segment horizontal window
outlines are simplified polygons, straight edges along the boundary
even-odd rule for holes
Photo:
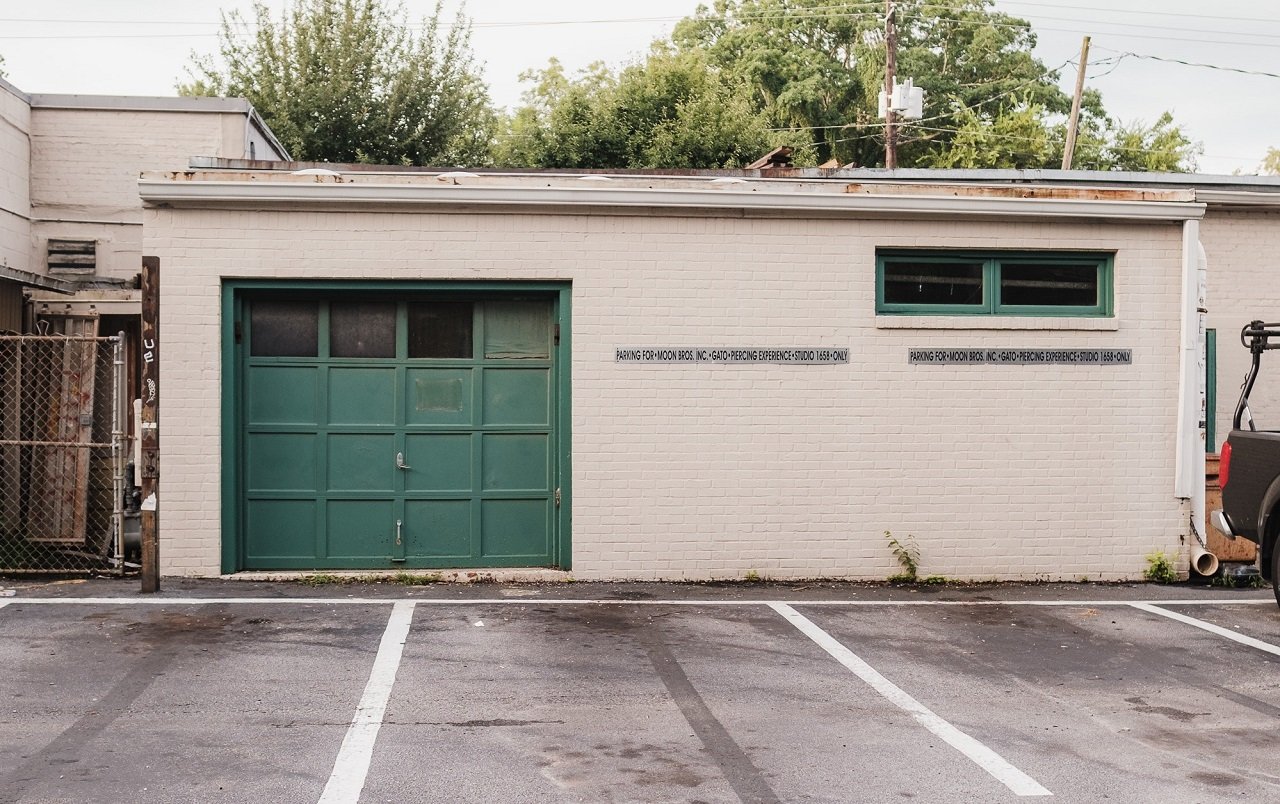
[[[1106,254],[1015,253],[929,251],[907,252],[885,251],[877,254],[877,314],[944,315],[1083,316],[1103,317],[1112,315],[1112,255]]]

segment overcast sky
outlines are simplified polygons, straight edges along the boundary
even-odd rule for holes
[[[1220,68],[1280,74],[1280,2],[1260,0],[997,0],[996,8],[1031,21],[1040,39],[1035,53],[1048,67],[1062,66],[1063,89],[1072,89],[1082,35],[1093,36],[1088,85],[1102,91],[1108,111],[1124,120],[1152,120],[1167,109],[1204,148],[1199,170],[1206,173],[1254,172],[1269,146],[1280,146],[1280,78],[1151,59],[1172,59]],[[26,92],[172,96],[192,53],[215,50],[219,9],[249,8],[248,0],[0,0],[0,52],[9,81]],[[640,57],[653,39],[668,35],[676,20],[695,11],[699,0],[656,0],[604,3],[594,0],[468,0],[467,11],[474,22],[473,49],[484,66],[494,102],[510,107],[519,101],[518,73],[556,56],[572,71],[598,59],[615,64]],[[431,11],[435,0],[405,0],[411,18],[418,19]],[[280,8],[283,0],[268,0],[269,7]]]

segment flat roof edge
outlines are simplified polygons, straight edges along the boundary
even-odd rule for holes
[[[0,88],[18,98],[29,106],[31,103],[31,96],[14,85],[2,77],[0,77]]]
[[[1206,206],[1198,202],[965,196],[826,193],[740,191],[724,188],[712,189],[472,186],[456,184],[431,185],[218,181],[182,181],[144,177],[138,182],[142,200],[153,206],[213,207],[248,204],[275,205],[319,204],[365,206],[389,205],[540,208],[561,207],[722,209],[728,211],[781,211],[818,213],[1083,218],[1119,220],[1177,221],[1203,218]]]
[[[253,112],[253,106],[244,98],[165,96],[118,96],[63,94],[31,94],[29,98],[32,109],[61,109],[186,112],[209,113],[231,113],[249,114]]]

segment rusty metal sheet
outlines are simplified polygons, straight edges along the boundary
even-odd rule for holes
[[[1195,201],[1195,191],[1188,189],[1157,190],[1136,188],[1112,188],[1008,185],[1008,186],[940,184],[902,184],[855,183],[846,185],[845,192],[852,194],[910,196],[931,196],[1103,201],[1131,201],[1185,203]]]

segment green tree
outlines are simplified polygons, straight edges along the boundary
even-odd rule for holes
[[[820,159],[870,166],[883,160],[883,130],[876,103],[884,82],[886,51],[882,5],[846,0],[716,0],[713,9],[703,8],[677,25],[672,38],[681,49],[705,48],[716,65],[746,80],[775,126],[814,129]],[[1027,22],[990,10],[991,0],[902,0],[897,3],[898,36],[897,57],[899,77],[912,77],[926,92],[926,119],[903,131],[899,152],[900,165],[926,162],[925,156],[944,151],[963,124],[972,133],[976,126],[990,127],[1002,115],[1024,116],[1033,108],[1041,116],[1065,113],[1071,102],[1057,86],[1058,75],[1030,55],[1036,39]]]
[[[877,109],[887,55],[882,4],[860,0],[718,0],[677,24],[670,43],[659,43],[646,60],[614,73],[600,65],[572,81],[556,65],[529,77],[537,83],[511,122],[507,154],[524,149],[513,163],[567,166],[709,166],[749,161],[779,143],[797,146],[796,164],[836,163],[869,166],[884,163],[884,126]],[[1070,97],[1059,88],[1060,75],[1030,55],[1037,39],[1027,22],[993,10],[991,0],[898,0],[898,73],[926,90],[925,118],[902,124],[897,158],[903,167],[1041,168],[1061,166]],[[1085,91],[1073,164],[1079,168],[1192,170],[1197,149],[1167,114],[1154,125],[1116,123],[1107,115],[1098,92]],[[719,126],[692,113],[695,108],[719,114]],[[729,135],[743,138],[738,149],[725,146]],[[701,83],[688,70],[705,70]]]
[[[566,75],[561,64],[553,59],[544,70],[527,72],[520,77],[532,85],[510,121],[497,157],[500,163],[516,166],[603,168],[704,168],[741,167],[779,144],[797,139],[769,129],[768,121],[754,107],[741,84],[730,79],[697,52],[678,53],[664,43],[656,43],[646,59],[614,73],[598,62],[573,79]],[[806,141],[788,142],[804,151]]]
[[[489,162],[496,117],[470,49],[470,24],[461,14],[452,26],[442,20],[442,0],[423,22],[420,35],[410,33],[402,4],[388,7],[379,0],[297,0],[275,20],[265,3],[255,0],[251,25],[237,12],[223,15],[217,55],[194,56],[188,72],[192,80],[177,87],[181,95],[243,96],[252,103],[296,160],[427,165],[475,165]]]
[[[1100,162],[1095,169],[1108,170],[1176,172],[1194,172],[1202,147],[1199,143],[1193,143],[1180,127],[1176,126],[1170,113],[1165,111],[1152,125],[1136,121],[1128,123],[1112,123],[1108,139],[1103,147]]]
[[[1259,173],[1263,175],[1280,175],[1280,148],[1270,146],[1259,167]]]

